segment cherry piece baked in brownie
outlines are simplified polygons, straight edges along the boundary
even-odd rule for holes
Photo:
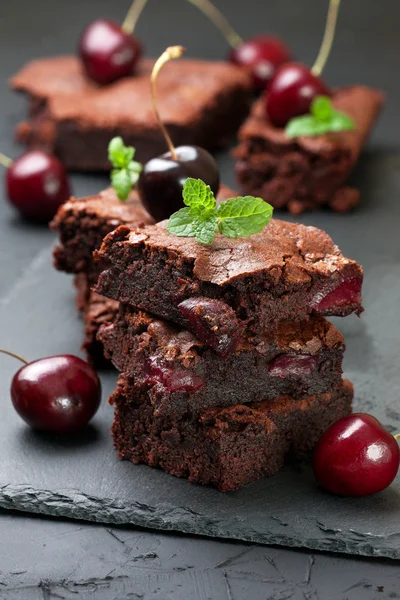
[[[327,234],[317,228],[274,220],[260,233],[247,238],[227,238],[217,233],[212,244],[203,245],[188,237],[177,237],[167,231],[165,222],[143,228],[132,229],[122,226],[107,236],[96,255],[104,269],[99,278],[96,290],[100,294],[174,322],[189,330],[213,347],[218,347],[219,338],[237,327],[256,337],[261,335],[279,320],[302,320],[310,315],[329,316],[344,316],[362,311],[361,294],[363,270],[355,261],[345,258]]]
[[[238,404],[227,408],[206,409],[198,415],[187,414],[182,420],[174,420],[166,416],[156,416],[152,405],[146,393],[135,388],[133,383],[121,376],[117,389],[111,397],[110,402],[115,405],[115,417],[113,427],[114,443],[121,458],[159,468],[174,476],[188,478],[192,483],[211,484],[224,492],[237,490],[244,485],[261,477],[274,475],[282,466],[286,457],[290,455],[300,458],[312,449],[328,426],[351,411],[353,386],[346,380],[330,393],[306,397],[300,401],[284,396],[274,400],[247,405]]]
[[[150,76],[154,61],[142,60],[135,75],[101,87],[87,79],[78,58],[71,55],[32,61],[11,79],[11,87],[26,94],[29,99],[29,119],[17,127],[18,140],[31,148],[40,148],[57,155],[68,169],[82,171],[110,170],[107,149],[110,139],[116,136],[122,136],[126,144],[136,147],[136,159],[143,162],[165,151],[165,141],[151,109]],[[249,112],[251,101],[251,79],[243,69],[224,62],[192,60],[182,60],[170,64],[158,77],[158,94],[163,120],[176,145],[195,145],[210,149],[225,146]]]
[[[353,86],[335,91],[332,100],[334,108],[351,117],[354,122],[354,130],[314,136],[288,137],[283,129],[273,125],[266,114],[263,97],[255,103],[250,115],[238,132],[239,144],[233,153],[236,160],[235,170],[241,193],[259,196],[277,208],[286,208],[294,214],[327,205],[335,211],[344,212],[353,208],[359,201],[359,191],[347,185],[347,180],[357,161],[377,117],[384,100],[382,92],[363,86]]]
[[[146,390],[156,415],[168,415],[176,417],[188,411],[197,412],[210,407],[224,407],[237,404],[273,399],[283,395],[290,395],[295,398],[324,393],[336,388],[341,381],[343,352],[345,348],[342,334],[324,318],[317,317],[301,322],[280,322],[275,329],[268,331],[258,342],[249,337],[239,342],[235,352],[222,358],[188,331],[143,312],[121,305],[118,316],[101,328],[97,338],[103,343],[106,357],[110,358],[117,370],[134,379],[137,386]]]

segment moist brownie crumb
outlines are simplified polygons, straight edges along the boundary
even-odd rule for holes
[[[156,415],[170,415],[178,418],[188,410],[197,413],[208,407],[221,407],[263,400],[271,400],[284,394],[297,398],[328,392],[337,387],[341,381],[344,346],[343,336],[331,323],[320,317],[297,323],[279,322],[276,328],[267,331],[261,339],[243,338],[233,354],[222,359],[211,349],[188,331],[146,313],[121,305],[117,316],[101,328],[97,338],[103,343],[105,354],[119,371],[135,380],[135,385],[146,390]]]
[[[31,148],[40,148],[57,155],[68,169],[80,171],[110,171],[107,149],[110,138],[122,136],[126,144],[136,147],[136,158],[142,163],[168,150],[151,108],[150,75],[154,60],[142,60],[135,75],[101,87],[92,82],[85,76],[79,59],[70,55],[33,61],[20,70],[11,80],[11,88],[26,94],[30,100],[29,119],[17,128],[17,139]],[[158,99],[164,121],[175,145],[196,145],[209,149],[225,146],[248,114],[251,103],[251,79],[244,70],[225,62],[190,60],[173,61],[162,71],[158,79]]]
[[[174,476],[187,478],[192,482],[215,485],[220,491],[233,491],[252,481],[264,476],[271,476],[281,468],[286,457],[300,459],[313,448],[322,434],[330,424],[350,412],[353,393],[353,386],[346,381],[332,393],[316,396],[310,396],[298,402],[289,397],[281,397],[273,403],[265,402],[206,410],[196,417],[189,414],[179,421],[155,416],[152,405],[145,392],[136,389],[122,376],[117,389],[109,400],[115,405],[115,417],[113,427],[114,442],[120,458],[131,460],[135,464],[142,463],[161,469]]]
[[[345,185],[350,173],[356,162],[377,117],[384,100],[383,93],[364,86],[353,86],[336,90],[333,97],[333,103],[336,108],[353,118],[356,126],[355,130],[312,137],[287,138],[283,129],[276,128],[268,120],[265,114],[265,102],[261,99],[255,103],[250,115],[239,131],[239,146],[233,151],[236,161],[235,168],[238,182],[242,193],[260,196],[277,208],[287,208],[291,213],[296,214],[326,205],[338,212],[345,212],[355,207],[359,200],[359,191]]]

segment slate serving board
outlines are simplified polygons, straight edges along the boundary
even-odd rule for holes
[[[381,495],[359,500],[333,498],[317,488],[308,467],[288,468],[274,478],[251,484],[237,493],[225,495],[149,468],[118,462],[109,434],[113,410],[105,403],[117,379],[114,373],[103,374],[104,402],[88,433],[70,442],[37,435],[25,427],[14,412],[9,401],[9,382],[17,365],[9,358],[0,358],[0,506],[30,512],[113,523],[124,523],[208,535],[400,559],[400,479]],[[364,303],[366,311],[361,320],[352,317],[336,323],[345,334],[348,348],[345,361],[345,373],[356,385],[355,408],[372,412],[394,431],[400,431],[400,371],[399,366],[400,246],[398,230],[400,211],[400,157],[397,151],[399,135],[394,125],[399,103],[398,67],[400,54],[394,51],[399,36],[395,24],[400,13],[400,4],[386,0],[377,5],[356,0],[344,4],[335,49],[327,70],[332,85],[358,80],[385,88],[389,93],[389,103],[373,137],[370,153],[365,154],[354,178],[363,191],[362,206],[353,214],[344,216],[323,212],[304,216],[299,220],[325,228],[347,255],[360,261],[365,267]],[[71,278],[51,269],[52,233],[20,222],[0,198],[0,345],[31,358],[65,352],[77,353],[81,339],[81,325],[75,312]],[[126,2],[100,0],[69,3],[55,3],[51,0],[15,0],[1,8],[0,43],[4,59],[0,66],[1,83],[30,57],[71,51],[84,23],[101,13],[119,20],[126,9]],[[263,3],[253,0],[244,8],[242,2],[219,0],[218,4],[246,34],[273,29],[290,41],[298,56],[311,63],[319,43],[326,9],[318,1]],[[190,55],[221,59],[227,50],[222,38],[183,1],[157,2],[157,13],[145,13],[139,29],[150,55],[156,55],[172,42],[187,45]],[[23,115],[23,104],[2,86],[1,149],[14,157],[18,151],[11,143],[13,126]],[[105,178],[74,177],[76,194],[93,193],[107,184]],[[232,166],[227,154],[219,157],[224,182],[233,186]],[[370,45],[371,22],[379,44]]]
[[[2,415],[0,422],[0,507],[110,523],[124,523],[212,536],[360,554],[400,558],[400,478],[391,488],[376,496],[362,499],[342,499],[331,496],[318,489],[308,466],[288,467],[275,477],[254,483],[236,493],[222,494],[211,488],[194,485],[149,468],[118,461],[109,434],[113,411],[106,401],[114,386],[116,377],[114,372],[103,375],[103,404],[90,429],[82,436],[70,441],[39,435],[26,428],[14,412],[9,400],[9,381],[17,365],[8,357],[0,359],[0,392]],[[400,211],[396,193],[398,186],[395,169],[397,161],[395,157],[373,155],[365,158],[362,167],[369,188],[360,211],[345,217],[324,213],[312,217],[314,222],[326,228],[349,256],[361,260],[365,267],[365,315],[336,321],[347,339],[345,374],[356,384],[356,408],[373,412],[393,431],[400,429],[400,415],[397,410],[400,386],[400,372],[398,367],[400,286],[399,247],[397,228]],[[2,346],[22,353],[29,358],[64,352],[76,353],[81,340],[81,325],[74,308],[71,279],[51,268],[51,245],[48,241],[2,298],[0,308],[0,337]],[[20,235],[17,223],[14,233],[14,244]]]

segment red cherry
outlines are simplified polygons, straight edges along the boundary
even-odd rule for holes
[[[318,95],[331,96],[331,92],[321,79],[313,75],[307,66],[297,63],[288,63],[281,66],[276,72],[268,88],[268,92],[265,98],[265,106],[267,115],[272,124],[278,127],[284,127],[293,118],[308,113],[313,99]]]
[[[81,37],[79,47],[79,53],[87,74],[91,79],[100,84],[104,85],[133,74],[141,54],[141,45],[137,39],[131,35],[124,32],[119,24],[109,20],[99,19],[89,24],[85,29]]]
[[[363,496],[379,492],[389,486],[395,478],[399,468],[400,452],[396,439],[387,431],[375,417],[361,412],[344,417],[329,427],[320,440],[315,452],[313,466],[316,479],[321,486],[334,494],[346,496]]]
[[[65,169],[58,159],[44,152],[37,150],[33,150],[24,154],[12,162],[6,173],[6,183],[9,200],[19,211],[24,217],[41,222],[48,222],[54,217],[60,205],[64,203],[70,196],[70,188]]]
[[[83,428],[95,414],[99,406],[101,397],[101,386],[99,378],[93,368],[80,358],[70,355],[59,355],[37,360],[25,365],[14,375],[11,386],[11,396],[14,407],[23,420],[36,430],[62,434],[74,432]]]
[[[231,50],[228,58],[232,63],[250,70],[253,78],[254,90],[264,90],[278,67],[291,59],[289,51],[285,44],[278,38],[271,36],[258,36],[245,41]]]

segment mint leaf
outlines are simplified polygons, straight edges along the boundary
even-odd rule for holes
[[[116,193],[119,200],[124,201],[128,198],[130,191],[131,193],[132,186],[130,174],[127,169],[114,169],[111,173],[111,183]]]
[[[195,237],[195,232],[193,224],[194,220],[194,216],[190,208],[186,207],[187,208],[183,208],[171,215],[167,224],[167,231],[179,237]]]
[[[216,214],[214,210],[214,213],[204,219],[200,218],[196,218],[193,223],[194,236],[199,243],[206,244],[211,244],[213,240],[218,229],[218,219]]]
[[[260,198],[248,196],[230,199],[220,204],[217,210],[219,232],[220,231],[225,237],[236,238],[240,236],[247,237],[261,231],[269,222],[273,213],[273,207]]]
[[[317,120],[324,121],[330,120],[333,114],[334,110],[332,104],[332,102],[330,98],[326,96],[317,96],[313,101],[311,105],[310,112]]]
[[[317,96],[313,101],[310,110],[311,114],[306,115],[294,118],[290,120],[286,127],[285,132],[288,138],[307,136],[316,136],[325,134],[331,132],[347,131],[355,129],[355,122],[347,115],[333,108],[331,99],[326,96]]]
[[[127,199],[132,188],[136,184],[143,166],[133,159],[135,154],[135,148],[125,146],[121,137],[115,137],[110,141],[108,149],[108,157],[113,167],[111,174],[111,183],[119,199],[123,201]]]
[[[216,201],[213,193],[210,187],[206,184],[201,179],[187,178],[184,184],[183,191],[183,199],[186,206],[190,207],[199,212],[215,209],[216,205]]]

